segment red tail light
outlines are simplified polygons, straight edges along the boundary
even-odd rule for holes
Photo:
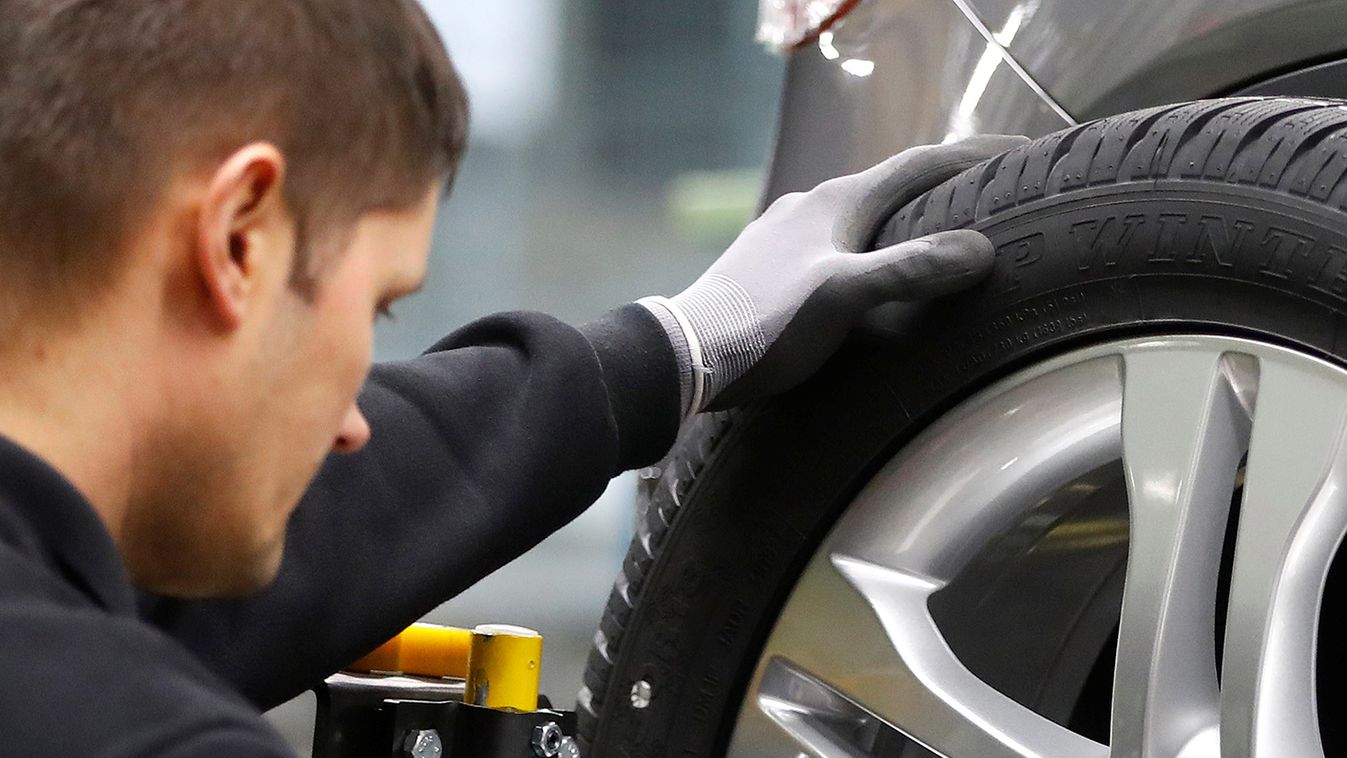
[[[792,49],[812,40],[836,22],[858,4],[860,0],[760,0],[759,18],[757,39],[773,51],[783,51]]]

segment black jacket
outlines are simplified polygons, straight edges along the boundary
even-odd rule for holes
[[[571,520],[596,499],[613,474],[658,460],[677,434],[679,397],[676,363],[661,326],[639,306],[629,306],[579,330],[537,314],[506,314],[477,321],[443,340],[417,360],[376,366],[358,401],[374,432],[369,446],[353,456],[330,456],[290,522],[284,561],[274,584],[256,596],[230,601],[183,601],[136,595],[109,535],[81,494],[44,462],[0,437],[0,758],[50,756],[280,756],[290,752],[258,714],[310,687]]]

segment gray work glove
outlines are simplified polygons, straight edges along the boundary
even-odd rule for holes
[[[1023,137],[983,136],[952,144],[911,148],[864,172],[829,180],[807,193],[786,194],[772,204],[693,285],[673,298],[651,297],[637,301],[661,320],[679,358],[685,413],[728,407],[789,389],[821,367],[867,310],[886,302],[927,299],[961,290],[983,279],[991,269],[995,250],[982,234],[969,230],[948,231],[868,252],[879,228],[900,207],[957,173],[1028,141]]]

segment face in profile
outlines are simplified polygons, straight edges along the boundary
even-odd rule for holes
[[[358,221],[346,245],[321,267],[306,293],[291,287],[288,266],[259,279],[234,337],[208,348],[214,351],[185,391],[197,394],[183,404],[191,409],[160,443],[173,465],[152,478],[154,488],[139,499],[121,546],[135,580],[143,588],[169,595],[196,597],[246,594],[267,585],[280,567],[288,518],[328,455],[357,453],[370,437],[370,428],[354,401],[370,367],[374,319],[394,301],[421,286],[439,191],[433,188],[415,208],[369,213]]]

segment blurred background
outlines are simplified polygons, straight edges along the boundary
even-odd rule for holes
[[[376,339],[376,360],[411,357],[457,327],[492,311],[535,308],[577,324],[646,294],[674,294],[700,274],[734,237],[755,210],[773,135],[784,63],[753,42],[756,0],[683,0],[677,3],[632,3],[625,0],[494,0],[490,3],[422,0],[444,38],[469,90],[473,112],[472,137],[465,164],[439,216],[426,286],[420,294],[394,307],[394,321],[380,323]],[[434,622],[465,626],[494,622],[526,625],[545,635],[542,689],[558,706],[572,707],[594,630],[633,529],[635,474],[616,478],[600,501],[576,522],[427,617]],[[267,714],[302,754],[309,752],[312,724],[311,694]]]

